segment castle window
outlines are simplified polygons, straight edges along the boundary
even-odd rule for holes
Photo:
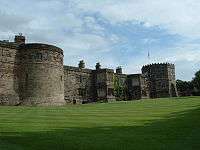
[[[33,54],[29,54],[31,55],[28,55],[28,59],[32,60],[33,59],[35,58]]]
[[[28,78],[28,74],[26,72],[26,77],[25,79],[27,82]]]
[[[43,56],[43,58],[44,60],[48,60],[48,53],[44,53]]]
[[[7,57],[11,57],[11,54],[9,50],[5,50],[5,56]]]
[[[28,74],[26,72],[25,79],[25,87],[29,86],[28,85]]]
[[[37,60],[42,60],[42,53],[36,53],[36,56],[35,56]]]
[[[63,81],[63,76],[62,77],[61,75],[60,80]]]
[[[110,88],[108,88],[108,95],[110,96],[114,95],[114,89]]]
[[[166,84],[165,83],[161,83],[163,84],[161,85],[163,89],[166,88]]]
[[[83,81],[83,79],[81,75],[80,77],[80,83],[84,82]]]
[[[163,87],[162,86],[162,82],[157,82],[156,86],[159,88]]]
[[[79,96],[86,96],[86,90],[84,89],[80,89],[82,88],[78,89],[78,92]]]
[[[73,104],[76,104],[77,103],[76,100],[73,100]]]

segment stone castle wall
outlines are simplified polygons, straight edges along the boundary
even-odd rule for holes
[[[127,76],[128,90],[128,98],[129,100],[138,99],[145,98],[149,98],[149,92],[147,86],[145,77],[141,74],[132,74],[134,75],[129,75]]]
[[[153,98],[177,96],[175,73],[175,66],[172,64],[153,64],[142,67],[142,74],[132,74],[128,75],[122,73],[122,67],[117,67],[116,72],[112,69],[101,68],[100,62],[96,64],[96,69],[93,70],[89,69],[85,69],[85,65],[84,61],[80,61],[78,67],[67,66],[63,66],[63,50],[57,47],[51,45],[34,43],[30,44],[25,44],[25,37],[21,35],[15,37],[15,42],[0,41],[0,105],[28,105],[32,106],[39,105],[47,106],[48,105],[64,105],[67,103],[77,104],[101,101],[106,102],[116,100],[131,100],[145,98]]]
[[[64,85],[65,101],[68,103],[83,103],[85,102],[92,101],[95,96],[94,86],[93,79],[94,81],[93,71],[89,69],[81,69],[77,67],[65,66],[64,67]]]
[[[67,103],[84,103],[100,101],[109,101],[115,99],[114,94],[114,83],[113,76],[114,78],[114,73],[112,69],[99,69],[95,70],[87,69],[76,67],[68,66],[64,66],[64,72],[65,84],[64,82],[65,88],[65,99]]]
[[[104,101],[106,102],[115,100],[114,91],[114,71],[111,69],[96,69],[94,73],[95,73],[95,82],[96,96],[96,100],[99,101]]]
[[[14,43],[0,42],[0,105],[17,105],[19,102],[19,96],[18,92],[19,90],[18,85],[19,87],[18,80],[17,71],[18,67],[16,55],[17,53],[17,44]]]

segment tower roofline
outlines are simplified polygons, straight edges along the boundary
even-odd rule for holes
[[[173,65],[175,64],[166,62],[164,63],[153,63],[145,65],[141,68],[143,68],[155,66],[164,66],[162,65],[175,66]]]
[[[63,50],[60,48],[53,45],[46,44],[40,43],[29,43],[27,44],[22,44],[21,43],[20,48],[25,49],[29,49],[29,48],[33,49],[37,49],[36,50],[41,48],[46,49],[50,51],[55,51],[59,53],[63,54]]]

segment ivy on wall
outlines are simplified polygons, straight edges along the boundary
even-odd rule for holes
[[[122,79],[121,80],[118,76],[114,76],[114,94],[116,98],[116,100],[120,101],[121,100],[125,100],[126,98],[126,89],[127,91],[126,83],[123,82]]]

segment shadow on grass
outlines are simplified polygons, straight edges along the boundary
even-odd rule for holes
[[[18,150],[58,150],[97,150],[114,150],[118,149],[127,150],[169,150],[200,150],[200,109],[196,109],[188,111],[173,114],[161,120],[142,126],[114,126],[90,128],[71,128],[61,129],[53,131],[42,132],[24,133],[0,133],[0,150],[7,150],[11,149]]]

